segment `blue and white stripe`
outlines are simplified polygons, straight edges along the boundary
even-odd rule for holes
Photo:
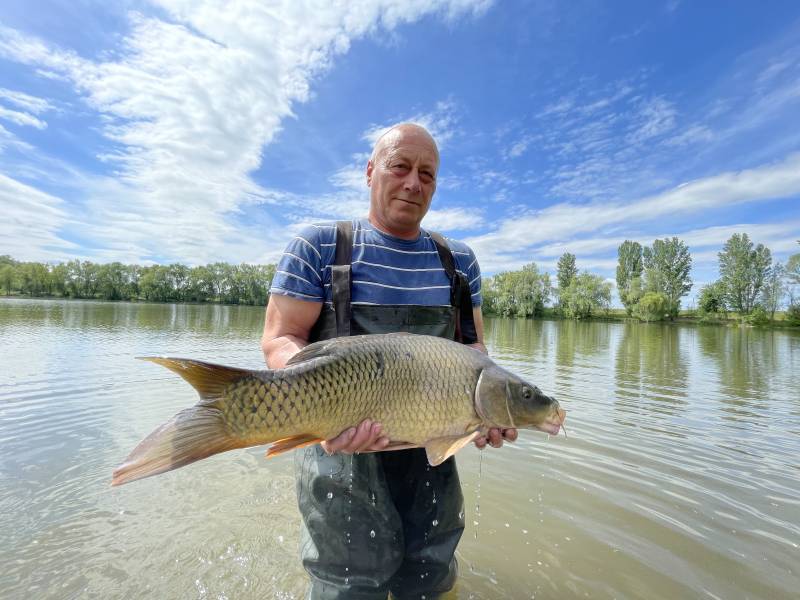
[[[387,235],[377,230],[365,219],[353,220],[354,240],[352,260],[352,300],[354,304],[396,305],[411,304],[433,306],[449,305],[449,282],[440,261],[434,242],[425,230],[417,240],[404,240]],[[331,266],[334,260],[336,230],[335,223],[306,226],[288,245],[278,264],[270,292],[307,300],[331,302]],[[481,279],[479,265],[472,250],[466,244],[447,238],[458,271],[465,275],[470,284],[473,306],[481,304]]]

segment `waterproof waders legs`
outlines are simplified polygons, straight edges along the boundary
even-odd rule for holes
[[[436,468],[429,467],[423,449],[354,455],[326,455],[318,445],[295,453],[298,501],[304,524],[301,546],[302,562],[311,579],[309,598],[315,600],[351,599],[358,600],[385,600],[390,590],[395,598],[432,597],[451,588],[455,579],[454,551],[463,530],[463,500],[454,461],[450,460]]]

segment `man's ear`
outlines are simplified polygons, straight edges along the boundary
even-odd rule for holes
[[[372,160],[369,160],[367,166],[366,170],[367,186],[370,187],[371,185],[371,178],[374,166]]]

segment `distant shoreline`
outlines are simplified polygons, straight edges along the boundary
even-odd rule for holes
[[[685,310],[675,320],[650,321],[654,324],[690,324],[708,326],[741,327],[764,329],[797,329],[799,328],[784,321],[784,311],[776,311],[776,319],[764,324],[754,325],[746,323],[735,313],[731,313],[726,317],[699,317],[694,310]],[[254,304],[234,303],[229,303],[218,301],[207,302],[187,301],[161,301],[145,299],[126,299],[112,300],[96,298],[75,298],[67,296],[34,296],[18,294],[0,296],[0,299],[15,300],[46,300],[76,302],[90,302],[114,304],[143,304],[166,305],[209,306],[234,306],[261,308],[266,309],[266,302],[263,306]],[[603,314],[594,315],[581,319],[572,319],[559,315],[555,309],[547,308],[542,316],[534,317],[524,317],[504,316],[484,311],[484,316],[489,317],[516,320],[563,321],[589,322],[646,323],[635,317],[628,316],[623,309],[611,309]]]

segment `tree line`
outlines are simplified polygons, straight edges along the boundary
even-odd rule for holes
[[[16,261],[8,255],[0,256],[0,287],[6,295],[19,294],[41,297],[62,297],[88,299],[169,302],[212,302],[230,304],[266,305],[268,292],[275,270],[275,265],[230,264],[222,262],[193,267],[180,264],[142,266],[117,262],[103,264],[76,260],[54,264]]]
[[[800,297],[795,293],[800,281],[800,253],[792,255],[785,265],[773,262],[770,250],[762,244],[754,245],[747,234],[734,234],[718,254],[720,279],[700,289],[697,314],[703,319],[727,318],[729,312],[734,312],[750,324],[764,324],[775,318],[776,311],[786,303],[786,321],[791,324],[800,325]],[[484,309],[490,314],[519,317],[534,317],[543,315],[548,309],[564,317],[579,319],[595,316],[609,309],[613,284],[587,271],[578,272],[575,255],[564,252],[557,264],[557,286],[551,286],[550,274],[539,271],[535,263],[526,264],[520,271],[503,272],[484,280]],[[682,298],[692,289],[692,257],[686,244],[677,237],[654,240],[651,246],[642,246],[639,242],[626,240],[618,248],[618,265],[616,269],[616,284],[618,295],[627,315],[643,321],[673,320],[680,314]]]

